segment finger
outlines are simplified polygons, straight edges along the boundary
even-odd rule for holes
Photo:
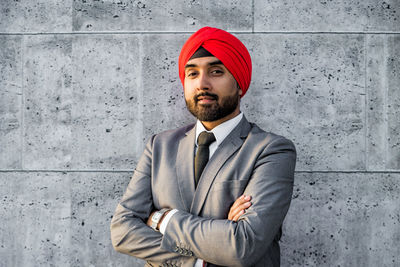
[[[249,203],[251,199],[251,196],[241,195],[232,205],[228,214],[228,218],[229,220],[233,220],[234,217],[237,217],[237,214],[242,210],[247,208],[252,205],[250,204],[252,203],[248,204],[245,203]],[[241,206],[244,205],[246,206]]]
[[[240,217],[240,216],[244,214],[244,210],[241,210],[239,213],[234,216],[233,221],[237,222]]]
[[[239,211],[243,209],[248,208],[249,205],[251,205],[251,202],[243,199],[242,200],[238,200],[230,209],[229,214],[233,215],[234,214],[238,213]],[[249,199],[248,197],[247,199]]]
[[[237,214],[233,214],[231,219],[229,220],[236,222],[237,221],[241,214],[239,213],[235,213]]]
[[[235,209],[242,204],[246,202],[251,200],[251,198],[252,197],[243,195],[239,197],[233,204],[231,208],[231,209]]]
[[[238,213],[242,210],[244,210],[251,206],[253,204],[249,201],[247,201],[242,203],[236,207],[232,209],[231,209],[233,214],[237,214]]]
[[[240,212],[234,215],[232,219],[232,221],[233,221],[237,222],[241,215],[244,214],[244,211],[240,211]]]
[[[247,202],[240,206],[240,210],[235,213],[237,214],[233,217],[237,220],[236,221],[240,218],[239,217],[245,214],[247,210],[252,204],[250,201],[248,202]]]
[[[228,219],[230,220],[234,220],[232,219],[236,216],[237,210],[238,209],[235,209],[231,208],[228,214]]]
[[[244,201],[245,196],[243,195],[241,196],[235,200],[236,201],[232,204],[231,209],[234,209]]]
[[[238,214],[236,213],[240,212],[240,210],[239,206],[235,208],[231,208],[229,212],[228,217],[229,220],[233,220],[233,218]]]
[[[242,204],[235,209],[230,211],[228,218],[228,219],[232,220],[237,217],[242,215],[243,213],[244,215],[245,210],[251,206],[253,204],[250,202],[246,202]]]

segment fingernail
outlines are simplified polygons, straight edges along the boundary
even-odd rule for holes
[[[245,196],[245,200],[250,200],[250,196]]]

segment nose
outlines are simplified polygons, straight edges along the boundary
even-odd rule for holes
[[[197,84],[196,89],[200,91],[203,90],[210,90],[211,86],[209,78],[207,74],[203,72],[201,72],[197,78]]]

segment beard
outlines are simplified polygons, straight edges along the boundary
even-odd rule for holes
[[[226,96],[221,98],[221,105],[218,100],[219,98],[217,95],[206,92],[204,92],[194,96],[193,99],[186,100],[186,104],[188,109],[192,115],[199,119],[200,121],[204,121],[209,122],[218,120],[225,117],[234,112],[236,108],[239,104],[239,89],[237,93],[231,96]],[[197,98],[201,96],[208,96],[214,98],[216,102],[209,104],[198,104],[199,99]]]

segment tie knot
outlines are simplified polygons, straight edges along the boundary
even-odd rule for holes
[[[198,145],[200,146],[204,146],[202,145],[208,146],[213,142],[216,140],[214,134],[212,132],[208,132],[204,131],[202,132],[201,132],[198,138]]]

